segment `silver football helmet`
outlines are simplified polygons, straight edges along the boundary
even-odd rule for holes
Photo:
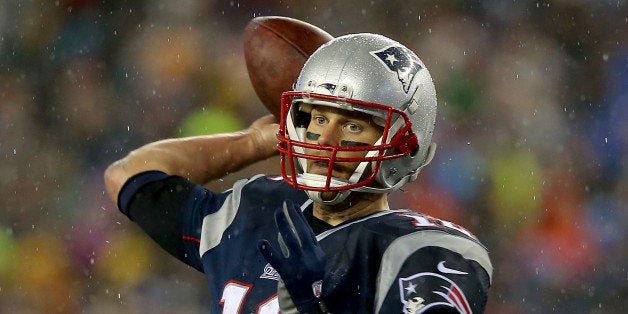
[[[375,193],[385,193],[398,189],[407,183],[416,179],[421,169],[431,161],[435,147],[431,142],[437,108],[436,94],[432,78],[424,64],[413,52],[398,42],[377,34],[362,33],[342,36],[334,39],[322,46],[310,56],[303,68],[292,91],[286,92],[282,95],[281,121],[278,136],[283,178],[297,188],[305,190],[314,201],[330,205],[341,202],[353,191]],[[306,130],[309,122],[309,114],[313,106],[328,106],[346,110],[349,116],[353,112],[361,112],[372,116],[374,122],[383,127],[382,137],[372,144],[330,146],[317,144],[307,140]],[[349,179],[332,177],[334,162],[360,162]],[[307,160],[324,161],[328,167],[327,175],[308,173]],[[363,157],[344,158],[342,152],[363,151]],[[323,200],[321,192],[337,192],[333,200]]]

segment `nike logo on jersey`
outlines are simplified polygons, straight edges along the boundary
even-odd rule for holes
[[[445,261],[440,261],[437,266],[437,270],[442,273],[453,274],[462,275],[466,275],[469,273],[461,271],[449,268],[444,265],[445,263]]]

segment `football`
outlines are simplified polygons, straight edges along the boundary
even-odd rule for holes
[[[250,80],[257,95],[265,107],[278,118],[280,117],[281,97],[283,92],[291,90],[299,74],[302,67],[310,55],[319,47],[333,38],[330,34],[319,28],[306,22],[292,18],[277,16],[261,16],[251,20],[246,27],[243,35],[245,60]]]

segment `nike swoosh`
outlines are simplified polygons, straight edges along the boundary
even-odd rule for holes
[[[469,273],[461,271],[449,268],[444,265],[445,261],[440,261],[437,266],[437,270],[441,272],[441,273],[445,273],[461,275],[466,275]]]

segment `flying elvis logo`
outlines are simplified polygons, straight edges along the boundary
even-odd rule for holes
[[[436,273],[428,272],[423,272],[404,278],[400,278],[398,282],[400,290],[401,301],[403,304],[404,313],[409,314],[416,314],[423,313],[429,309],[437,306],[455,308],[459,313],[466,314],[471,314],[472,310],[461,288],[455,283],[446,277]],[[438,286],[440,289],[429,291],[421,288],[421,283],[429,279],[425,277],[433,277],[426,281],[433,281],[439,282]]]
[[[370,52],[374,57],[382,63],[392,72],[397,74],[398,79],[402,84],[404,92],[408,93],[413,79],[418,71],[423,68],[420,63],[417,57],[410,51],[407,48],[398,46],[389,46],[379,50]]]

